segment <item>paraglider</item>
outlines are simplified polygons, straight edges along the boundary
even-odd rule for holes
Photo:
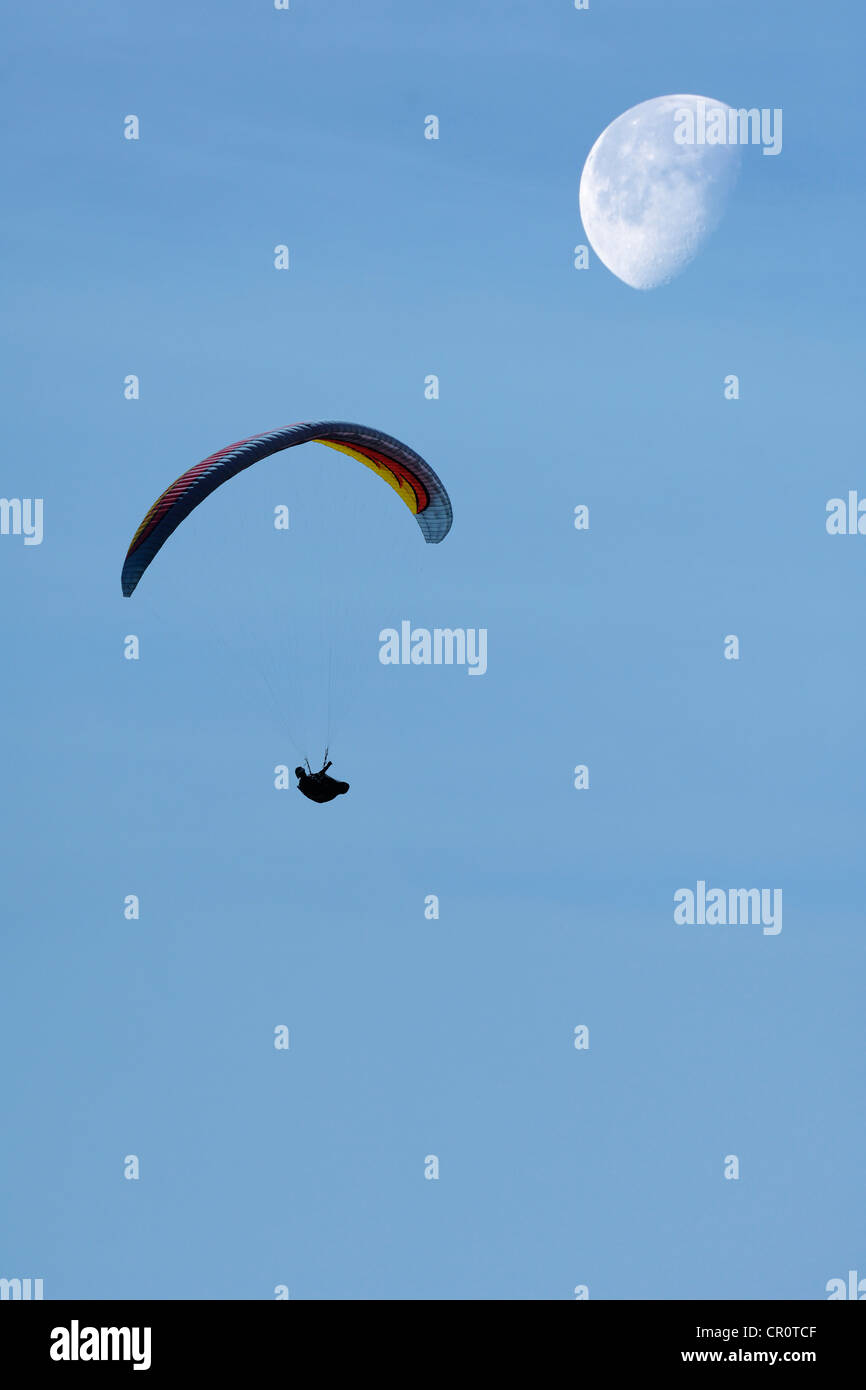
[[[277,452],[308,442],[317,442],[346,454],[378,474],[393,489],[413,514],[427,544],[438,544],[447,536],[452,524],[451,502],[441,480],[423,458],[398,440],[373,428],[345,422],[322,421],[299,423],[244,439],[223,449],[187,470],[161,494],[145,515],[133,537],[122,568],[122,593],[129,598],[162,546],[190,513],[221,485],[251,465]],[[323,804],[349,791],[349,784],[327,776],[331,764],[326,750],[323,769],[313,774],[309,766],[295,768],[299,789],[307,799]]]
[[[295,774],[298,779],[298,789],[309,799],[322,805],[349,791],[349,784],[327,776],[328,769],[333,765],[328,759],[328,750],[326,750],[323,768],[318,773],[312,773],[307,762],[306,772],[303,767],[296,767]]]
[[[299,423],[242,440],[223,449],[190,468],[165,490],[147,512],[133,537],[122,570],[122,592],[130,597],[152,560],[181,522],[210,494],[241,471],[276,452],[307,442],[318,442],[349,455],[380,475],[398,494],[415,517],[427,543],[438,544],[447,536],[453,520],[450,499],[440,479],[423,458],[397,439],[369,427],[343,422]]]

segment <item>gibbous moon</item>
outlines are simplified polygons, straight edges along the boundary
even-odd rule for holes
[[[690,263],[720,220],[740,169],[740,149],[736,143],[714,143],[731,109],[724,103],[693,95],[669,95],[649,100],[630,109],[611,123],[593,145],[582,172],[579,197],[582,225],[597,256],[620,279],[636,289],[651,289],[670,281]],[[697,135],[693,143],[679,143],[674,134],[690,124]],[[714,131],[707,126],[707,113],[719,112]]]

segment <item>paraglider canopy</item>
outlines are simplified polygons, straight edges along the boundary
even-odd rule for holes
[[[366,426],[344,422],[327,421],[311,423],[299,423],[242,440],[223,449],[190,468],[164,491],[145,515],[133,537],[122,571],[122,592],[129,597],[155,556],[179,524],[213,491],[241,471],[276,452],[307,442],[318,442],[349,455],[377,473],[398,494],[414,516],[427,544],[437,544],[445,538],[452,524],[451,502],[441,480],[423,458],[397,439]]]

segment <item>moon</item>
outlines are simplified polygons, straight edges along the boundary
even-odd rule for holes
[[[695,131],[701,131],[699,110],[729,112],[727,104],[695,95],[668,95],[640,103],[614,120],[594,143],[583,168],[579,194],[580,212],[585,232],[597,256],[611,272],[633,288],[647,290],[669,282],[691,262],[720,221],[739,172],[741,151],[736,143],[677,143],[673,132],[684,122],[683,112],[691,112]]]

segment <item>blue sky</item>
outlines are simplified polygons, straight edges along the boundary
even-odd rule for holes
[[[0,1277],[43,1277],[46,1298],[269,1298],[280,1283],[297,1299],[561,1299],[585,1283],[592,1298],[821,1298],[828,1279],[866,1268],[863,1216],[863,537],[827,537],[825,503],[862,484],[862,15],[843,3],[600,3],[352,3],[111,5],[17,12],[9,44],[4,497],[44,497],[44,543],[0,535],[4,594],[2,1102]],[[679,91],[785,112],[781,156],[749,151],[725,221],[699,258],[671,286],[640,294],[603,269],[575,272],[580,168],[607,123],[640,100]],[[263,462],[213,496],[168,544],[129,601],[118,578],[129,539],[149,503],[186,467],[233,440],[299,419],[358,419],[407,440],[436,468],[451,493],[456,522],[444,545],[425,548],[410,515],[368,472],[314,445]],[[380,665],[378,631],[400,623],[488,629],[489,671]],[[673,892],[697,883],[783,888],[784,930],[674,925]],[[273,768],[326,742],[328,645],[333,644],[331,755],[351,794],[322,809],[273,786]],[[292,508],[289,534],[270,527],[276,504]],[[290,245],[291,270],[272,269],[276,244]],[[741,660],[723,660],[725,634],[740,636]],[[141,140],[121,138],[126,114],[140,116]],[[141,660],[122,659],[126,633],[140,637]],[[590,531],[573,530],[576,504],[590,505]],[[126,374],[141,377],[141,400],[123,399]],[[140,1181],[123,1179],[125,1155],[139,1155]],[[590,767],[590,789],[573,790],[575,764]],[[140,921],[122,915],[128,893],[141,896]],[[292,1032],[287,1054],[271,1045],[277,1024]],[[742,381],[737,403],[721,393],[728,372]],[[590,1050],[573,1049],[576,1025],[590,1026]],[[439,921],[424,919],[425,895],[440,896]],[[422,138],[428,113],[442,123],[438,142]],[[440,376],[440,400],[424,400],[427,374]],[[439,1181],[424,1180],[426,1154],[440,1158]],[[742,1176],[724,1181],[724,1155],[734,1153]]]

